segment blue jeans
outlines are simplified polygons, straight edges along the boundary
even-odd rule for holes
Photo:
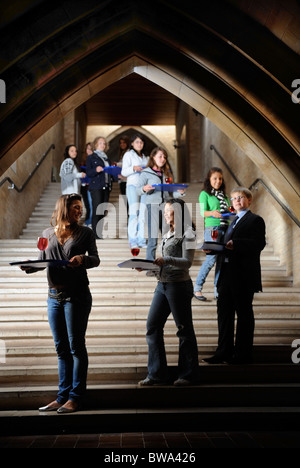
[[[178,378],[182,378],[190,380],[197,380],[198,376],[198,351],[196,338],[193,325],[192,316],[191,302],[193,294],[193,289],[192,280],[182,282],[164,283],[158,282],[150,308],[147,323],[147,329],[146,338],[148,346],[148,377],[153,380],[160,381],[166,381],[168,378],[166,353],[164,343],[164,326],[171,311],[178,330],[177,334],[179,342]]]
[[[136,187],[133,185],[128,185],[127,183],[126,192],[129,209],[128,232],[128,236],[129,242],[132,247],[136,245],[142,247],[146,245],[146,241],[144,236],[145,218],[145,212],[146,208],[144,195],[140,196],[136,193]]]
[[[86,292],[63,302],[59,302],[55,299],[48,297],[48,318],[53,337],[58,358],[59,390],[57,396],[57,402],[64,404],[68,399],[78,402],[82,400],[86,390],[86,386],[88,363],[88,357],[85,342],[85,335],[87,327],[89,314],[91,309],[92,300],[90,292],[87,288]],[[56,290],[50,288],[49,292],[55,294]]]
[[[201,292],[204,284],[209,273],[213,267],[216,261],[217,257],[216,255],[206,255],[206,259],[201,266],[196,279],[194,289],[195,292]],[[221,242],[223,237],[225,233],[225,229],[221,229],[220,226],[211,226],[205,228],[204,233],[204,241],[212,241],[211,234],[211,230],[218,230],[218,235],[217,242]],[[214,289],[214,294],[217,298],[217,291],[216,286],[219,274],[219,270],[215,272]]]
[[[158,239],[160,229],[163,231],[165,225],[164,220],[163,211],[164,213],[164,204],[147,204],[148,226],[148,240],[146,256],[146,260],[154,260],[155,258]]]
[[[91,193],[88,189],[87,191],[87,196],[90,210],[90,214],[88,219],[85,220],[85,225],[91,225],[92,221],[92,209],[93,211],[92,202]]]

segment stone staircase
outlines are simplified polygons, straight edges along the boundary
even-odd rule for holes
[[[145,323],[156,280],[134,270],[120,269],[116,264],[131,257],[126,236],[127,213],[124,201],[119,199],[117,185],[111,194],[111,204],[107,221],[109,238],[97,241],[101,262],[99,267],[88,271],[93,299],[93,305],[87,333],[87,344],[89,356],[89,373],[88,378],[89,404],[113,405],[111,395],[118,390],[124,406],[129,406],[130,401],[143,406],[149,400],[144,389],[137,389],[136,382],[147,374],[147,347],[145,337]],[[45,271],[28,276],[18,268],[9,265],[10,261],[37,258],[36,238],[49,223],[55,202],[60,194],[60,184],[51,183],[46,189],[29,222],[19,239],[0,240],[0,343],[5,346],[0,349],[0,376],[1,398],[0,409],[35,408],[46,401],[46,394],[55,393],[57,382],[57,360],[47,319],[46,301],[47,285]],[[300,335],[300,288],[293,287],[293,278],[289,277],[269,245],[262,253],[262,269],[264,292],[256,295],[254,302],[256,319],[255,342],[255,353],[258,364],[244,367],[219,365],[211,366],[201,363],[202,387],[189,393],[187,406],[191,407],[203,399],[208,405],[232,405],[232,395],[242,404],[248,402],[245,392],[246,384],[257,385],[264,393],[263,405],[270,401],[270,384],[273,389],[277,386],[275,402],[282,401],[283,391],[285,406],[296,404],[292,391],[299,391],[299,368],[291,362],[291,342]],[[200,359],[213,353],[217,342],[216,304],[213,295],[213,271],[205,284],[205,294],[209,299],[203,303],[193,300],[193,314]],[[172,370],[176,367],[178,342],[172,318],[165,328],[165,336],[168,362]],[[185,202],[192,203],[194,219],[197,213],[198,186],[191,184]],[[198,251],[190,273],[194,281],[204,257],[202,252]],[[162,395],[161,390],[152,401],[167,405],[168,393]],[[183,389],[172,389],[171,401],[176,406],[178,391],[189,392]],[[198,223],[198,240],[202,240],[202,223]],[[118,220],[114,224],[114,214]],[[212,397],[212,389],[217,393]]]

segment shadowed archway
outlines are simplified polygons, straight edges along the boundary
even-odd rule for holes
[[[209,5],[188,3],[183,5],[178,1],[156,1],[149,3],[115,1],[99,2],[92,0],[86,2],[62,2],[49,5],[42,1],[32,3],[13,17],[4,16],[2,47],[4,54],[1,76],[7,84],[7,102],[4,106],[0,122],[2,130],[0,169],[2,173],[40,136],[60,119],[108,86],[134,72],[160,86],[191,106],[214,123],[248,155],[280,192],[295,214],[300,218],[300,185],[299,132],[297,126],[300,108],[291,101],[291,83],[297,75],[298,55],[258,23],[228,2],[213,0]],[[13,36],[13,30],[22,24],[18,38]]]

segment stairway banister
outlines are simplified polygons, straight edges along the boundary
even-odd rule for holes
[[[0,188],[6,182],[8,182],[12,185],[7,188],[13,190],[14,189],[19,193],[21,193],[27,185],[33,176],[47,156],[52,149],[55,149],[55,145],[52,143],[46,151],[38,162],[37,162],[35,167],[28,177],[24,183],[20,188],[16,186],[12,179],[10,177],[6,177],[0,181]]]
[[[223,157],[215,147],[215,146],[211,144],[210,147],[210,149],[215,151],[215,152],[221,160],[226,167],[227,169],[230,173],[233,178],[239,186],[243,186],[243,185],[238,179],[232,170]]]
[[[251,190],[259,183],[264,187],[266,191],[270,194],[281,207],[294,222],[300,227],[300,222],[299,220],[291,211],[278,197],[272,190],[261,178],[258,178],[254,181],[253,181],[249,187],[249,190]],[[243,184],[239,181],[235,175],[232,170],[219,152],[214,146],[215,145],[210,145],[210,149],[215,151],[215,152],[222,161],[236,182],[237,182],[239,186],[243,186]]]

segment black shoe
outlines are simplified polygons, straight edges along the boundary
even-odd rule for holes
[[[217,364],[227,362],[227,359],[224,357],[219,355],[214,355],[214,356],[201,360],[209,364]]]
[[[194,296],[197,300],[202,301],[206,301],[207,299],[205,296],[201,295],[202,296],[197,296],[195,293]]]
[[[189,386],[193,384],[193,382],[187,379],[181,378],[177,378],[179,379],[175,380],[173,384],[176,386]]]

